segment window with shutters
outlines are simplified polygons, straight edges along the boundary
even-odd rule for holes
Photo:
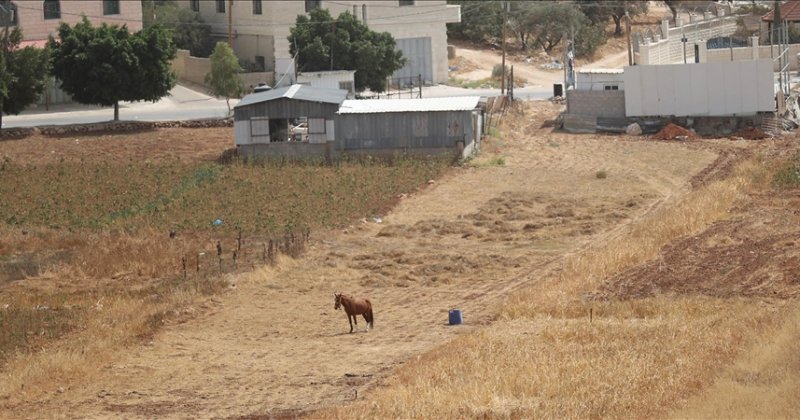
[[[305,12],[307,13],[314,9],[319,8],[321,5],[321,1],[317,0],[306,0],[305,3]]]
[[[262,1],[260,0],[253,0],[253,14],[256,15],[261,15],[262,13]]]
[[[60,19],[61,17],[60,4],[60,0],[45,0],[43,3],[43,14],[45,20],[54,19]]]
[[[250,122],[251,124],[251,136],[254,140],[257,138],[269,137],[270,132],[269,127],[270,120],[266,117],[253,117]]]
[[[325,120],[324,118],[308,118],[308,134],[326,134]]]
[[[103,0],[103,15],[115,15],[120,14],[120,4],[119,0]]]

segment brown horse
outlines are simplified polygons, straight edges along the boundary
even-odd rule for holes
[[[334,294],[335,298],[335,304],[334,309],[337,310],[343,306],[348,318],[350,325],[350,333],[352,333],[354,328],[353,324],[355,323],[355,327],[357,331],[357,316],[362,314],[367,324],[366,331],[369,331],[370,327],[374,328],[374,319],[371,302],[367,299],[349,297],[341,294]]]

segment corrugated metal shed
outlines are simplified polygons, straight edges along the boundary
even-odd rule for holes
[[[419,99],[381,99],[359,100],[346,100],[341,104],[338,114],[360,114],[379,113],[412,112],[451,111],[471,111],[479,107],[480,96],[469,96],[467,97],[425,98]]]
[[[336,132],[336,149],[341,152],[374,153],[386,154],[411,152],[427,154],[454,153],[458,151],[465,156],[477,148],[482,130],[482,112],[480,108],[480,96],[421,99],[369,100],[348,100],[343,102],[335,118]]]
[[[337,89],[327,89],[297,84],[288,87],[280,88],[264,92],[255,93],[245,96],[234,108],[238,108],[259,103],[270,101],[280,98],[284,98],[314,102],[339,104],[347,97],[348,91]]]

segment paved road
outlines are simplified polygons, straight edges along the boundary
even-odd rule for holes
[[[217,99],[178,84],[168,96],[155,103],[145,102],[120,103],[120,120],[139,121],[146,121],[180,120],[224,117],[227,113],[227,107],[224,99]],[[17,116],[3,116],[3,128],[49,125],[60,125],[99,122],[109,121],[113,119],[113,107],[101,107],[73,104],[54,106],[46,111],[42,107],[29,109]],[[239,101],[234,99],[230,101],[232,107]]]
[[[227,107],[224,99],[217,99],[179,84],[172,90],[170,95],[155,103],[144,102],[120,103],[120,119],[131,121],[152,121],[183,120],[224,117],[227,113]],[[41,107],[29,109],[17,116],[3,116],[2,128],[77,124],[109,121],[113,119],[113,108],[71,104],[51,107],[48,111]],[[423,88],[423,98],[458,96],[494,96],[499,94],[499,89],[469,89],[440,85]],[[552,96],[552,87],[535,86],[515,89],[516,98],[526,100],[543,100]],[[231,99],[231,108],[239,101]]]

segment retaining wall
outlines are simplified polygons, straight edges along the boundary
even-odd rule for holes
[[[233,127],[233,118],[224,119],[206,119],[179,121],[156,121],[152,122],[140,121],[123,121],[81,124],[50,126],[4,128],[0,134],[0,140],[9,139],[18,139],[38,134],[54,137],[75,134],[101,132],[124,132],[149,130],[161,128],[174,128],[178,127],[187,128]]]

